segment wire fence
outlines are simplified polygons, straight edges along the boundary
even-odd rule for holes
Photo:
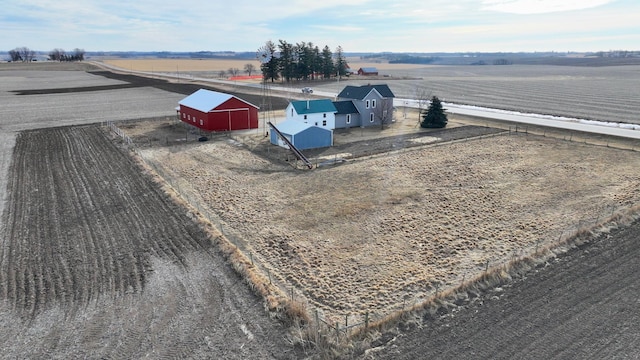
[[[583,219],[559,231],[558,236],[538,240],[534,243],[512,251],[510,257],[497,256],[491,257],[479,268],[467,271],[458,280],[444,279],[434,282],[435,286],[425,289],[422,296],[417,296],[409,300],[402,298],[393,309],[363,311],[356,313],[337,313],[327,314],[321,309],[309,303],[300,290],[290,285],[256,260],[248,245],[247,240],[206,205],[206,201],[189,185],[188,181],[171,172],[171,170],[152,161],[147,161],[144,155],[129,136],[113,122],[107,122],[102,124],[116,135],[128,149],[136,153],[140,159],[165,181],[191,206],[213,225],[226,239],[249,258],[252,264],[266,275],[270,282],[286,293],[292,303],[301,303],[312,318],[311,328],[317,341],[321,337],[328,341],[339,343],[350,338],[353,333],[366,329],[374,323],[396,318],[425,304],[435,302],[443,296],[450,294],[452,289],[463,288],[478,279],[483,278],[510,263],[515,263],[527,258],[539,256],[543,252],[569,242],[579,235],[601,226],[628,210],[630,206],[607,205],[596,211],[595,215]],[[528,133],[528,128],[510,128],[506,131],[482,135],[477,138]],[[385,152],[354,157],[358,160],[367,159],[378,156],[385,156]],[[232,140],[242,142],[242,138],[229,135]],[[411,151],[416,149],[408,148],[396,151]],[[437,143],[432,145],[441,147],[442,143]],[[463,139],[453,141],[469,141]]]

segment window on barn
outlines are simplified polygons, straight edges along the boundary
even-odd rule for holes
[[[374,121],[374,115],[372,112],[370,115],[370,122],[373,123]]]
[[[372,108],[375,108],[376,106],[376,101],[374,98],[372,101]]]
[[[203,126],[203,119],[200,119],[200,125]]]
[[[188,120],[191,120],[191,118],[189,114],[188,116]]]
[[[346,119],[346,124],[350,124],[351,122],[351,114],[347,114]]]
[[[367,109],[370,108],[370,100],[366,100],[366,107]]]
[[[183,120],[184,119],[186,119],[186,113],[182,113]]]

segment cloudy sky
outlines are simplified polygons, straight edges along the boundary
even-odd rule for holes
[[[2,0],[0,15],[0,52],[24,46],[46,52],[58,47],[71,52],[75,48],[93,51],[254,51],[267,41],[310,42],[322,48],[327,44],[333,51],[339,45],[347,52],[381,52],[536,51],[561,51],[640,50],[640,0],[384,0],[259,0],[210,1],[198,0]]]

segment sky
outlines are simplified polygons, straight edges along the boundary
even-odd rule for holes
[[[346,52],[499,52],[640,50],[640,0],[407,0],[403,1],[355,0],[348,1],[340,0],[239,0],[229,1],[179,0],[0,0],[0,52],[22,47],[46,52],[59,48],[69,52],[77,48],[89,51],[254,51],[270,40],[276,43],[281,39],[290,43],[309,42],[321,48],[328,46],[333,52],[339,46]]]

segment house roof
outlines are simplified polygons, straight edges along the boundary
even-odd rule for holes
[[[298,114],[326,113],[334,113],[337,111],[334,105],[331,100],[327,99],[320,99],[318,100],[292,101],[291,104],[295,109]]]
[[[345,100],[343,101],[337,101],[333,102],[334,105],[337,110],[337,114],[355,114],[359,113],[359,112],[356,107],[351,100]]]
[[[377,68],[373,67],[362,67],[358,70],[365,73],[376,73],[378,72]]]
[[[380,84],[378,85],[349,86],[346,86],[338,95],[339,98],[346,98],[353,99],[362,100],[367,97],[370,92],[374,90],[378,92],[382,98],[394,98],[395,96],[386,84]]]
[[[179,105],[184,106],[203,112],[209,112],[234,97],[243,102],[249,105],[257,108],[258,107],[232,95],[200,88],[199,90],[190,95],[178,102]]]
[[[310,128],[316,128],[330,132],[331,130],[312,125],[295,120],[288,120],[275,125],[276,127],[281,133],[289,135],[294,135],[302,132]]]

